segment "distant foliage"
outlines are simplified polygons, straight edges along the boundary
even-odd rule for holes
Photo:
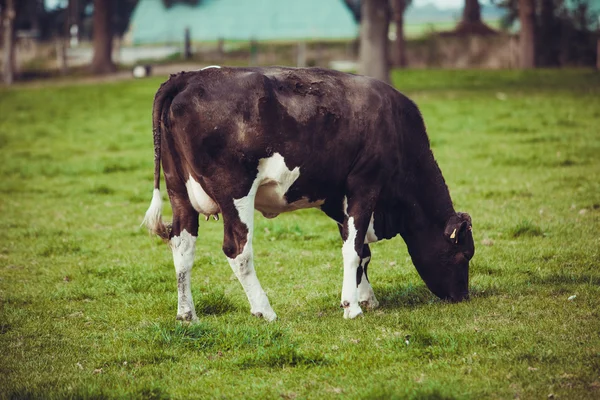
[[[575,0],[571,1],[557,0],[536,0],[536,20],[535,24],[536,38],[536,66],[547,67],[577,65],[594,65],[596,61],[596,42],[598,38],[598,16],[590,8],[590,0]],[[507,13],[502,22],[505,27],[511,27],[518,19],[518,0],[496,0],[497,4],[506,9]]]

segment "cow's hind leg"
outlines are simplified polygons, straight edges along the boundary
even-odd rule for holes
[[[252,244],[253,232],[255,188],[246,196],[221,205],[224,227],[224,235],[223,250],[233,271],[243,287],[251,307],[251,313],[257,317],[261,317],[269,321],[275,320],[277,316],[273,310],[256,274],[253,262],[253,253]]]
[[[371,254],[369,246],[366,243],[363,248],[359,271],[357,272],[358,288],[358,298],[360,306],[370,309],[378,308],[379,304],[376,298],[372,287],[368,278],[367,269],[371,259]],[[359,279],[358,274],[362,274]]]
[[[198,233],[198,214],[192,207],[187,199],[180,202],[175,199],[171,199],[173,206],[173,223],[170,235],[170,246],[172,250],[175,269],[177,278],[178,298],[177,320],[188,321],[192,321],[197,320],[191,289],[191,272],[194,258],[195,248],[195,244]]]

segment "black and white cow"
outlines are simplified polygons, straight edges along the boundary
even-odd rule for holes
[[[277,317],[255,273],[252,245],[254,208],[270,219],[284,212],[313,207],[318,208],[338,223],[343,243],[343,282],[341,300],[345,318],[354,318],[362,313],[361,307],[372,308],[378,304],[366,274],[371,254],[367,244],[401,234],[419,274],[433,293],[444,299],[459,301],[468,297],[468,270],[474,247],[469,214],[455,212],[446,184],[431,151],[422,116],[414,103],[390,86],[375,79],[322,69],[264,68],[211,68],[172,75],[156,93],[153,109],[153,124],[155,163],[153,200],[144,220],[150,231],[169,241],[173,253],[178,285],[178,320],[197,319],[190,286],[190,277],[199,225],[199,215],[223,217],[224,229],[223,251],[247,295],[253,315],[273,320]],[[162,223],[159,185],[161,160],[173,214],[172,226]]]

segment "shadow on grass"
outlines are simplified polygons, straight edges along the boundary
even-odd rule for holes
[[[382,287],[374,287],[375,294],[380,303],[380,307],[387,308],[395,308],[416,307],[432,303],[440,300],[424,285],[415,286],[411,284],[406,285],[389,285]]]
[[[309,353],[298,350],[292,343],[285,343],[282,345],[262,349],[243,358],[237,365],[241,368],[276,368],[304,366],[309,367],[326,365],[331,363],[320,355],[316,353]]]
[[[202,322],[192,324],[170,323],[154,323],[145,331],[139,333],[138,339],[145,342],[149,339],[157,345],[166,348],[180,348],[201,350],[216,349],[223,351],[243,349],[257,349],[262,347],[277,346],[290,342],[289,336],[277,325],[232,325],[215,327],[208,323]]]
[[[539,226],[528,220],[523,220],[515,225],[515,226],[510,228],[507,232],[508,236],[513,238],[524,237],[537,237],[545,235],[542,230]]]
[[[164,390],[158,387],[146,387],[148,388],[143,388],[137,392],[139,398],[151,400],[159,400],[168,399],[172,398],[168,394],[164,392]]]
[[[214,291],[204,294],[198,298],[195,305],[197,311],[199,315],[219,315],[229,313],[237,310],[235,305],[226,297],[223,291]]]
[[[544,275],[538,274],[531,274],[530,282],[534,284],[549,285],[556,285],[579,284],[600,285],[600,276],[596,276],[589,274],[578,274],[570,273],[561,272],[557,273],[552,273]]]
[[[432,293],[424,284],[416,286],[411,284],[403,286],[402,285],[394,286],[390,285],[382,287],[378,287],[374,288],[376,296],[380,303],[380,307],[387,308],[403,308],[407,307],[412,308],[434,303],[439,302],[445,302]],[[475,285],[471,285],[469,289],[469,294],[471,299],[478,298],[488,298],[499,294],[500,292],[497,288],[483,287]]]
[[[363,397],[365,398],[377,400],[390,399],[399,399],[422,400],[452,400],[457,398],[435,387],[434,388],[428,387],[430,388],[420,388],[416,390],[407,387],[402,393],[390,388],[378,389],[370,393]]]
[[[87,389],[82,389],[78,391],[71,391],[64,389],[56,391],[56,388],[42,386],[34,389],[25,388],[16,390],[6,393],[2,393],[3,397],[1,398],[12,399],[26,400],[55,398],[68,399],[79,399],[96,400],[113,399],[117,396],[113,395],[107,394],[104,389],[99,389],[93,388]]]

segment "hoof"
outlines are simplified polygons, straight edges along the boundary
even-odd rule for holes
[[[353,319],[357,317],[362,315],[362,310],[358,304],[350,305],[349,303],[347,306],[343,307],[344,309],[344,318],[347,319]],[[341,304],[343,305],[349,302],[345,302]]]
[[[197,316],[191,311],[190,311],[180,314],[177,315],[176,320],[182,321],[185,322],[193,322],[198,320]]]
[[[255,312],[252,312],[252,315],[258,318],[261,318],[269,322],[273,321],[277,319],[277,315],[272,311],[266,311],[264,312],[259,311]]]
[[[371,298],[367,300],[364,300],[360,302],[360,306],[370,310],[375,309],[379,307],[379,303],[377,299],[374,297]]]

